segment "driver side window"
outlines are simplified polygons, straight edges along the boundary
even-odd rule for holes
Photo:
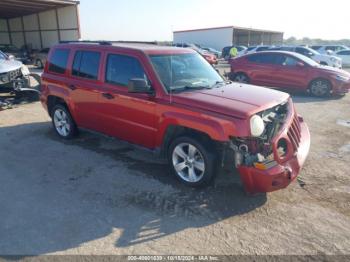
[[[298,62],[295,58],[288,56],[283,57],[285,58],[283,64],[283,66],[296,66]]]
[[[106,72],[105,80],[107,83],[125,86],[129,85],[128,84],[130,79],[135,78],[139,78],[147,80],[147,77],[141,64],[137,58],[129,56],[113,54],[109,54],[107,59]]]

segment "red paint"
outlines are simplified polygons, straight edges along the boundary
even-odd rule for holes
[[[350,89],[350,80],[347,82],[341,82],[335,78],[339,74],[350,78],[350,73],[343,70],[330,67],[320,66],[311,66],[305,63],[292,53],[275,51],[272,53],[281,53],[299,60],[305,66],[285,66],[273,64],[269,64],[255,63],[248,60],[248,58],[255,54],[244,56],[230,60],[231,68],[231,73],[237,73],[241,72],[246,74],[249,78],[251,84],[256,85],[280,88],[283,87],[284,90],[297,91],[306,91],[313,80],[321,78],[328,80],[331,84],[333,92],[335,95],[348,93]],[[266,54],[271,52],[262,52]]]
[[[46,65],[42,79],[43,81],[41,99],[43,106],[47,111],[47,101],[49,96],[57,96],[65,101],[74,119],[79,127],[87,128],[143,146],[150,149],[161,148],[168,126],[175,125],[186,127],[206,133],[212,139],[219,142],[229,142],[232,137],[250,137],[249,119],[254,114],[279,104],[289,99],[291,110],[288,120],[276,139],[286,135],[290,130],[295,114],[294,108],[288,94],[255,86],[247,86],[238,84],[207,90],[202,90],[173,94],[168,94],[160,81],[149,60],[148,54],[178,54],[193,52],[193,50],[159,46],[121,44],[117,46],[109,46],[86,44],[67,44],[59,46],[60,50],[65,48],[70,50],[70,54],[67,69],[64,75],[53,74],[48,71],[50,61]],[[310,137],[306,124],[302,123],[301,142],[297,154],[278,166],[267,171],[261,172],[253,168],[240,167],[239,170],[247,192],[266,192],[287,186],[292,179],[296,177],[307,155],[310,143]],[[155,95],[128,93],[127,87],[108,84],[104,82],[106,58],[108,54],[121,54],[133,56],[140,61],[155,91]],[[77,50],[93,50],[101,53],[101,60],[98,79],[93,81],[75,77],[71,74],[74,55]],[[288,179],[280,172],[286,168],[292,169],[292,178]],[[102,93],[111,93],[115,99],[109,100],[103,98]],[[53,47],[50,52],[48,62],[53,51],[58,47]],[[70,84],[77,88],[73,91],[69,89]],[[278,183],[282,181],[276,187],[271,183]]]

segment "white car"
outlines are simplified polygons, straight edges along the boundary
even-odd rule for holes
[[[270,49],[271,50],[280,50],[284,51],[295,52],[301,54],[310,58],[320,64],[323,65],[329,66],[341,69],[342,67],[342,59],[338,57],[331,55],[321,54],[313,49],[307,47],[301,46],[280,46],[282,47],[278,47]]]
[[[334,55],[342,59],[343,63],[343,66],[346,67],[350,67],[350,49],[348,50],[343,50],[339,51]]]
[[[25,81],[24,78],[28,76],[29,76],[30,72],[26,66],[22,64],[22,62],[11,59],[7,55],[0,51],[0,92],[6,92],[11,91],[15,88],[21,89],[23,87],[19,85],[22,80]],[[14,81],[18,81],[18,85],[14,86]]]
[[[349,48],[343,45],[326,45],[318,48],[317,51],[318,52],[322,54],[334,55],[336,52],[344,50],[348,50]]]
[[[270,46],[260,45],[258,46],[251,46],[249,47],[245,50],[244,51],[242,54],[242,55],[245,54],[249,54],[257,52],[266,51],[272,47]]]

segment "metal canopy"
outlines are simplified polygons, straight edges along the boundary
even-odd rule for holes
[[[0,18],[4,18],[6,19],[24,16],[49,10],[67,6],[71,5],[75,5],[79,4],[79,1],[69,0],[0,0]]]

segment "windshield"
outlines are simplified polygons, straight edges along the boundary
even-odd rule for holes
[[[3,53],[0,51],[0,60],[6,60],[7,58],[7,56]]]
[[[1,46],[0,44],[0,49],[5,52],[18,52],[19,50],[18,48],[12,45],[3,45]]]
[[[303,47],[306,49],[311,53],[315,55],[319,55],[321,54],[317,51],[313,49],[307,47]]]
[[[200,55],[196,53],[191,53],[189,54],[161,55],[151,55],[150,58],[153,65],[163,84],[168,91],[180,91],[192,89],[210,88],[220,83],[224,82],[223,78],[219,75],[209,63]]]
[[[311,66],[319,66],[319,64],[310,58],[306,56],[302,55],[298,53],[293,53],[294,57],[295,56],[304,62],[310,65]]]

